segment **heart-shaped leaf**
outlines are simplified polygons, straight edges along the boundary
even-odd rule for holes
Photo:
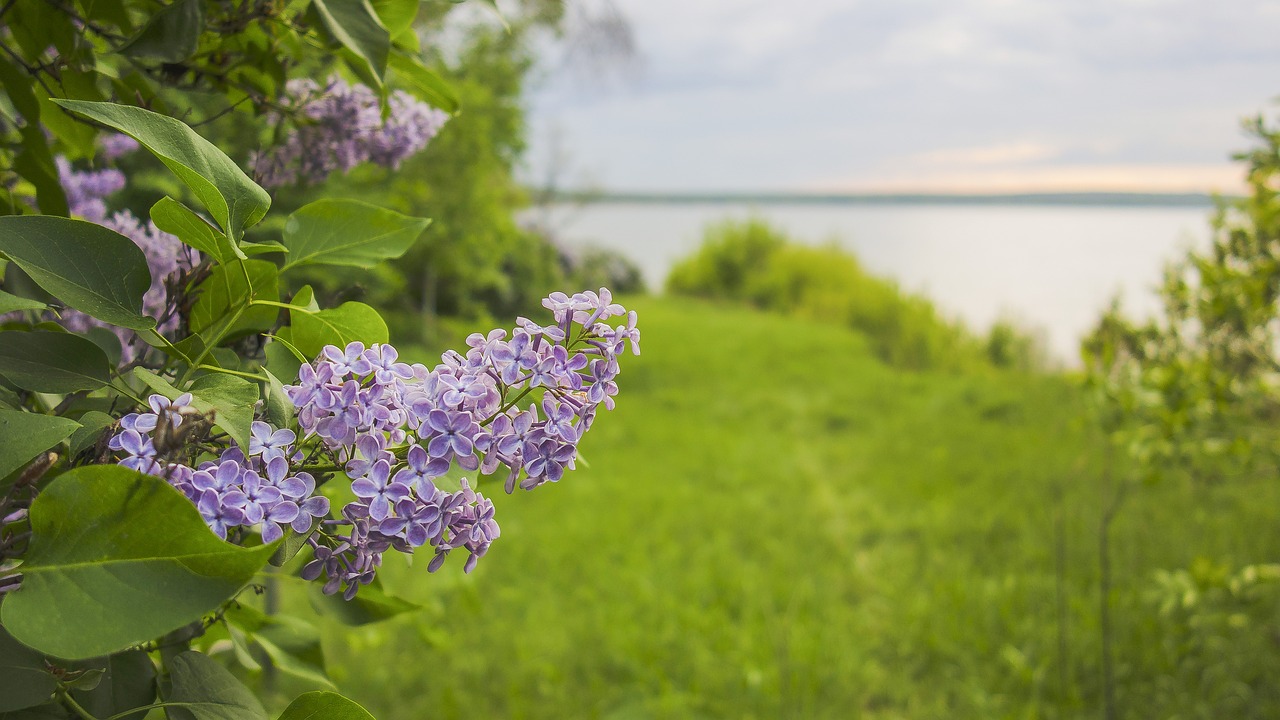
[[[0,625],[0,714],[39,705],[49,701],[57,687],[57,681],[48,671],[43,655],[15,640]]]
[[[228,240],[227,236],[210,225],[183,204],[166,196],[151,207],[150,215],[158,229],[176,236],[185,244],[211,257],[219,263],[226,263],[237,257],[243,260],[247,255]]]
[[[0,290],[0,315],[15,311],[34,310],[44,310],[48,306],[41,302],[17,296]]]
[[[56,657],[79,659],[108,654],[157,637],[196,620],[236,595],[266,563],[276,548],[274,544],[245,549],[221,541],[209,530],[192,502],[165,481],[116,465],[93,465],[73,469],[55,479],[36,498],[29,510],[33,535],[23,565],[23,584],[0,605],[0,619],[11,634],[22,643]]]
[[[285,226],[282,242],[289,251],[288,260],[281,270],[311,264],[343,265],[370,268],[384,260],[398,257],[410,248],[431,221],[423,218],[415,218],[359,201],[340,199],[322,199],[309,204],[292,213]]]
[[[326,720],[374,720],[373,716],[359,704],[337,693],[324,691],[304,693],[294,700],[286,709],[278,720],[315,720],[319,718]]]
[[[94,390],[110,383],[110,370],[106,354],[97,344],[83,337],[69,333],[8,331],[0,333],[0,373],[14,385],[25,390],[48,393],[69,393],[81,390]]]
[[[137,330],[146,330],[155,326],[155,320],[142,315],[142,298],[151,285],[150,271],[142,250],[128,238],[98,224],[72,219],[38,215],[0,217],[0,251],[22,269],[42,288],[70,306],[110,324]]]
[[[7,409],[0,407],[0,479],[18,469],[41,453],[70,436],[81,426],[74,421],[66,418]]]
[[[166,701],[175,705],[165,709],[171,720],[266,720],[266,712],[254,694],[221,665],[207,656],[193,651],[186,651],[171,659],[168,664],[172,688]]]
[[[167,6],[152,14],[145,26],[118,51],[122,54],[131,57],[171,63],[177,63],[187,59],[197,50],[200,37],[205,27],[204,0],[176,0]]]
[[[291,310],[291,327],[287,334],[282,331],[281,335],[306,357],[315,358],[325,346],[331,344],[342,347],[353,341],[363,342],[367,345],[388,342],[389,333],[385,322],[374,308],[362,303],[352,301],[344,303],[338,307],[309,314]]]
[[[368,0],[312,0],[311,9],[320,19],[324,27],[351,55],[353,68],[371,85],[380,87],[387,63],[392,38]]]
[[[116,129],[133,137],[155,155],[189,187],[232,240],[237,241],[242,237],[244,229],[254,224],[264,216],[271,203],[271,197],[218,148],[178,120],[136,107],[109,103],[66,100],[54,100],[62,107]]]

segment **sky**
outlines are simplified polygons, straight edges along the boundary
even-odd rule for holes
[[[1263,112],[1280,114],[1280,0],[802,0],[612,0],[630,24],[637,52],[630,63],[605,63],[577,54],[558,61],[552,52],[530,98],[531,146],[528,177],[535,182],[556,171],[563,186],[588,186],[614,191],[771,192],[1239,191],[1240,171],[1229,155],[1249,145],[1239,120]],[[588,9],[604,0],[578,0]]]

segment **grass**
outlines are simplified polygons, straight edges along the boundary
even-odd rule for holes
[[[462,576],[458,560],[436,576],[392,558],[382,574],[389,590],[424,605],[424,610],[364,628],[326,627],[326,656],[339,686],[382,720],[433,718],[952,718],[1096,716],[1099,708],[1097,603],[1098,439],[1083,422],[1080,398],[1066,379],[997,372],[958,374],[900,372],[879,362],[862,335],[833,326],[690,301],[634,299],[644,333],[643,356],[624,358],[618,409],[602,416],[582,446],[591,466],[534,492],[506,496],[493,484],[503,535],[472,576]],[[1186,692],[1213,698],[1206,715],[1235,708],[1234,717],[1263,716],[1279,702],[1265,680],[1249,684],[1230,672],[1220,682],[1177,659],[1198,651],[1210,667],[1223,645],[1166,647],[1171,627],[1147,597],[1155,569],[1186,567],[1198,557],[1233,566],[1277,558],[1276,482],[1193,489],[1172,484],[1140,489],[1120,514],[1115,530],[1117,670],[1120,717],[1197,716]],[[1227,651],[1274,677],[1276,649],[1255,638],[1261,627],[1224,630]],[[1178,689],[1187,676],[1215,686]]]

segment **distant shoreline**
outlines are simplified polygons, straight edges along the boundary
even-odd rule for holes
[[[592,204],[701,204],[794,205],[977,205],[1125,207],[1213,207],[1217,196],[1229,200],[1233,196],[1218,196],[1206,193],[1128,193],[1106,192],[972,194],[890,193],[682,193],[606,192],[574,191],[542,193],[543,200]]]

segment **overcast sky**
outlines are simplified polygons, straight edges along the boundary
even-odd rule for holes
[[[542,176],[557,133],[568,152],[571,183],[593,182],[610,190],[769,191],[1235,190],[1240,176],[1228,155],[1248,145],[1238,123],[1242,116],[1280,108],[1271,101],[1280,94],[1280,2],[1267,0],[831,0],[614,0],[633,28],[639,58],[626,80],[604,88],[586,72],[550,71],[531,97],[533,180]]]

